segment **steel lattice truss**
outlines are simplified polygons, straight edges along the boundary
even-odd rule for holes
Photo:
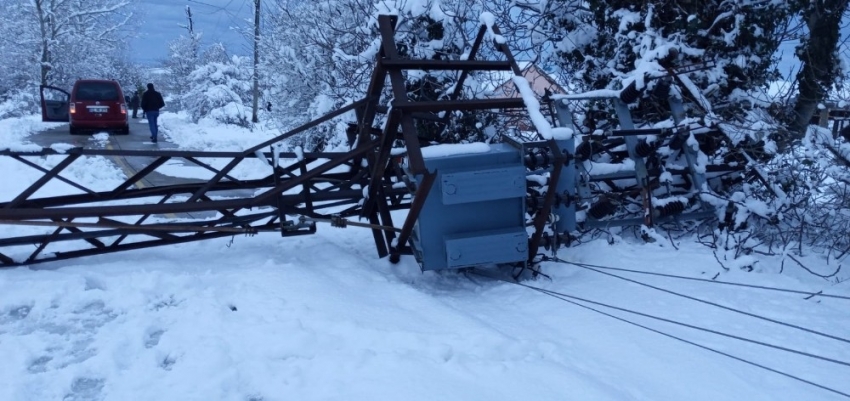
[[[420,147],[422,141],[417,135],[415,120],[422,119],[447,124],[452,111],[525,108],[522,99],[460,99],[463,83],[471,71],[510,71],[519,76],[521,72],[506,45],[487,40],[489,28],[499,35],[498,27],[481,26],[467,60],[453,61],[402,59],[394,42],[395,16],[380,16],[379,23],[382,45],[365,98],[242,152],[220,152],[175,150],[151,151],[74,148],[62,153],[49,149],[33,152],[4,151],[0,154],[42,171],[44,175],[10,201],[0,204],[0,224],[51,227],[54,231],[47,233],[31,231],[26,234],[0,239],[0,266],[14,266],[208,239],[238,234],[277,231],[286,236],[315,233],[315,221],[287,221],[288,216],[297,215],[320,219],[356,217],[369,220],[379,257],[390,255],[393,261],[411,252],[407,241],[436,174],[426,170]],[[124,157],[143,157],[150,161],[122,183],[109,191],[94,191],[60,174],[75,161],[84,156]],[[348,152],[295,154],[276,152],[275,144],[353,111],[359,123],[348,131],[351,146]],[[439,101],[412,101],[407,94],[404,70],[429,70],[458,71],[459,79],[452,94]],[[176,161],[196,166],[214,173],[213,178],[205,181],[143,187],[136,184],[155,174],[167,163]],[[262,178],[246,180],[234,178],[234,170],[244,163],[263,159],[269,165],[269,174]],[[397,157],[391,157],[391,149],[405,149],[410,172],[426,176],[418,187],[399,185],[404,174]],[[75,188],[79,194],[38,198],[32,196],[51,181],[60,181]],[[475,60],[482,46],[489,41],[502,56],[500,61]],[[49,170],[28,159],[48,156],[63,156],[62,161]],[[395,228],[390,211],[409,208],[409,214],[399,228]],[[389,113],[384,129],[374,128],[378,113]],[[388,80],[393,100],[389,103],[381,97]],[[220,168],[213,167],[209,159],[228,159],[227,165]],[[536,240],[546,219],[538,219]],[[543,204],[551,207],[554,198],[548,195]],[[212,215],[207,218],[193,218],[193,213]],[[540,215],[550,215],[547,208]]]

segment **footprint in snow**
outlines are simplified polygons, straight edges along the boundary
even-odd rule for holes
[[[47,364],[54,359],[53,357],[45,355],[46,356],[41,356],[32,361],[28,367],[27,366],[27,371],[31,373],[44,373],[47,369]]]
[[[75,379],[71,386],[71,390],[63,399],[63,401],[89,401],[100,400],[103,398],[101,394],[105,381],[104,379],[82,377]]]
[[[149,349],[154,347],[158,345],[161,337],[164,333],[164,330],[156,330],[150,333],[149,333],[144,343],[145,348]]]
[[[32,309],[32,305],[21,305],[12,307],[5,313],[0,314],[0,325],[16,322],[25,319],[29,315]]]
[[[171,370],[173,366],[177,361],[176,357],[174,357],[170,355],[167,355],[160,363],[160,367],[166,371],[170,371]]]

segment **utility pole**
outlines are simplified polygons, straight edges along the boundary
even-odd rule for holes
[[[258,74],[259,58],[260,23],[260,0],[254,0],[255,11],[254,20],[254,50],[253,73],[253,92],[252,107],[253,105],[252,122],[254,123],[258,123],[258,111],[259,89],[259,78]]]
[[[189,6],[187,5],[185,9],[189,25],[186,27],[190,34],[190,36],[194,36],[193,25],[193,19],[191,10]]]

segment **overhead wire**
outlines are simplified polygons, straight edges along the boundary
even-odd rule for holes
[[[642,286],[666,293],[712,306],[740,314],[798,330],[806,332],[823,337],[832,339],[850,344],[850,340],[845,338],[800,326],[795,324],[785,322],[738,309],[677,292],[621,276],[583,265],[570,262],[557,258],[552,259],[561,263],[573,265],[605,275]]]
[[[194,3],[208,7],[214,8],[216,10],[209,12],[205,12],[205,14],[212,14],[221,11],[226,11],[227,8],[232,4],[233,0],[229,0],[227,4],[223,6],[220,6],[196,0],[188,0],[188,2],[193,3]]]
[[[551,260],[558,261],[562,263],[566,263],[586,267],[590,267],[598,269],[616,271],[678,279],[712,283],[721,285],[736,286],[771,291],[791,293],[805,295],[812,297],[820,297],[850,300],[850,296],[846,296],[834,294],[824,293],[820,291],[815,292],[766,286],[740,283],[718,280],[661,273],[599,265],[559,260]]]
[[[786,372],[721,351],[645,325],[611,314],[581,303],[584,302],[596,305],[665,321],[721,335],[727,334],[711,330],[689,325],[669,319],[661,318],[635,311],[577,297],[506,279],[492,276],[473,271],[472,273],[488,278],[524,287],[541,293],[571,304],[603,315],[617,320],[664,336],[744,363],[821,389],[850,399],[850,394],[794,375]],[[781,350],[841,364],[846,366],[848,362],[833,360],[828,358],[810,355],[806,353],[794,352],[782,347],[747,339],[746,341]],[[741,340],[742,338],[737,336],[727,335],[729,337]]]
[[[672,324],[718,335],[729,338],[795,354],[850,367],[850,362],[843,361],[810,353],[786,347],[744,337],[711,329],[682,322],[625,308],[599,302],[554,291],[540,288],[537,288],[538,291],[571,299],[628,313]]]
[[[247,0],[243,0],[240,4],[238,9],[234,12],[229,9],[234,0],[229,0],[227,4],[223,6],[215,5],[196,0],[188,0],[189,2],[216,9],[214,11],[204,13],[209,15],[223,12],[229,19],[229,23],[233,26],[238,26],[240,18],[239,15],[245,7]],[[215,27],[214,34],[216,37],[215,41],[221,38],[221,20],[222,14],[219,14]]]

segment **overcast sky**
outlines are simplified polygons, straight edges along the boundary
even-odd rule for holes
[[[139,37],[131,41],[131,53],[136,61],[149,65],[155,65],[166,57],[168,52],[167,47],[168,43],[187,31],[180,25],[187,25],[185,7],[189,5],[192,11],[195,31],[202,33],[202,45],[206,46],[215,42],[223,42],[231,54],[246,54],[249,44],[237,33],[231,27],[243,25],[253,20],[253,0],[139,0],[138,18],[142,21]]]

